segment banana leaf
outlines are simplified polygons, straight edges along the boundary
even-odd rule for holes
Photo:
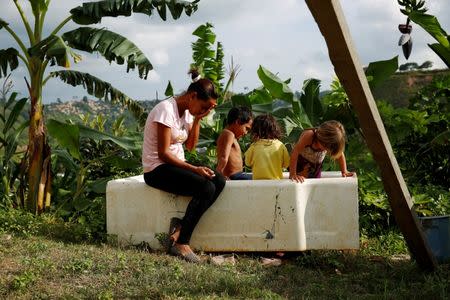
[[[436,43],[434,44],[428,44],[428,45],[444,62],[447,66],[448,67],[450,68],[450,49],[447,48],[440,44]]]
[[[391,59],[387,60],[371,62],[366,69],[365,73],[369,82],[370,89],[372,89],[387,79],[395,73],[398,68],[398,56],[396,56]]]
[[[168,9],[174,19],[178,19],[184,11],[189,16],[197,10],[199,0],[192,1],[172,0],[105,0],[103,1],[89,2],[83,3],[83,5],[72,9],[70,12],[74,22],[82,25],[86,25],[100,23],[103,17],[129,16],[133,13],[141,13],[149,16],[153,15],[155,8],[162,20],[167,20],[167,11]]]
[[[434,38],[444,47],[450,50],[450,42],[447,34],[444,29],[440,25],[440,24],[435,16],[430,15],[419,12],[413,12],[409,14],[409,17],[412,21],[420,26],[430,34]]]
[[[309,120],[312,125],[318,125],[320,122],[323,115],[323,108],[319,97],[320,87],[320,80],[316,79],[308,79],[304,81],[302,95],[301,93],[300,101]]]
[[[12,71],[17,68],[19,63],[18,61],[18,57],[19,53],[16,49],[12,48],[7,48],[9,49],[0,49],[0,78],[5,77],[7,76],[8,72],[8,66],[10,70],[11,71]]]
[[[73,52],[71,48],[67,46],[63,39],[59,36],[51,35],[46,38],[28,50],[29,56],[35,56],[40,57],[42,60],[45,59],[49,60],[51,65],[56,65],[68,68],[70,67],[70,61],[69,57],[73,57],[74,61],[77,62],[81,60],[81,57],[77,54]]]
[[[53,119],[49,119],[46,124],[48,131],[52,137],[56,139],[60,146],[68,150],[71,156],[81,161],[80,146],[80,141],[79,143],[80,135],[80,131],[78,125],[65,123]]]
[[[130,69],[134,70],[137,65],[140,78],[146,79],[150,70],[154,67],[140,49],[133,43],[126,38],[114,32],[109,31],[105,29],[92,28],[88,27],[81,27],[74,30],[67,32],[62,35],[62,39],[71,47],[83,51],[90,52],[88,53],[98,52],[110,62],[114,61],[118,64],[121,65],[127,62],[127,73]]]

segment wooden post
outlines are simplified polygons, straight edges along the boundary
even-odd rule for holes
[[[413,257],[422,269],[431,270],[435,269],[437,265],[436,260],[430,249],[422,231],[422,227],[412,206],[412,201],[393,152],[366,78],[354,48],[344,16],[338,0],[305,0],[327,44],[330,58],[336,73],[345,90],[356,112],[367,143],[380,169],[385,190],[387,192],[391,208],[397,223],[404,236],[410,251]]]

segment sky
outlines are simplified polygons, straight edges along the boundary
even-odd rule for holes
[[[262,85],[256,73],[260,64],[284,80],[291,78],[291,90],[301,90],[303,81],[309,78],[316,78],[322,81],[322,90],[328,89],[334,73],[325,42],[304,0],[201,0],[197,11],[190,18],[184,14],[179,20],[162,21],[157,14],[150,17],[137,13],[130,17],[104,18],[100,24],[90,26],[104,28],[121,34],[136,44],[148,58],[154,67],[146,80],[140,79],[137,70],[126,73],[126,66],[108,62],[100,55],[76,51],[84,58],[79,64],[72,64],[72,69],[89,73],[106,81],[132,98],[138,100],[164,98],[164,91],[170,79],[176,94],[186,89],[190,82],[187,72],[192,61],[191,43],[197,39],[191,34],[197,27],[208,22],[213,24],[216,40],[222,42],[225,54],[224,62],[228,69],[231,59],[240,66],[240,72],[232,88],[237,93],[256,88]],[[340,0],[341,5],[360,61],[364,66],[373,61],[389,59],[399,54],[399,64],[407,63],[398,44],[401,33],[397,29],[398,23],[405,23],[406,17],[401,14],[396,0]],[[433,61],[434,68],[445,68],[445,65],[427,45],[436,41],[421,28],[413,23],[413,50],[408,62],[422,63],[427,60]],[[73,87],[52,78],[43,89],[43,103],[50,103],[59,98],[63,101],[82,98],[87,93],[80,87]],[[52,0],[44,29],[47,34],[69,15],[70,9],[89,1],[69,0]],[[427,0],[428,13],[436,16],[444,29],[450,32],[450,0]],[[0,16],[24,39],[25,31],[13,1],[2,0]],[[23,95],[27,96],[24,78],[26,71],[22,64],[12,75],[14,89]],[[0,32],[0,50],[16,45],[9,35],[3,28]],[[61,33],[80,27],[72,21],[64,27]],[[28,1],[19,0],[29,15]],[[49,67],[48,72],[59,68]]]

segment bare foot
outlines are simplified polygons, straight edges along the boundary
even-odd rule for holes
[[[175,230],[170,236],[170,240],[174,243],[176,243],[179,237],[181,229],[181,226],[178,226]]]
[[[180,244],[176,243],[175,242],[174,247],[176,247],[183,256],[193,252],[189,245],[184,244]]]

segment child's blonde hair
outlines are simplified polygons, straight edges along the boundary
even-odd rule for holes
[[[344,126],[339,122],[334,120],[330,120],[323,123],[316,129],[316,138],[319,143],[328,151],[332,158],[336,158],[340,156],[344,152],[345,146],[345,142],[346,136]]]

